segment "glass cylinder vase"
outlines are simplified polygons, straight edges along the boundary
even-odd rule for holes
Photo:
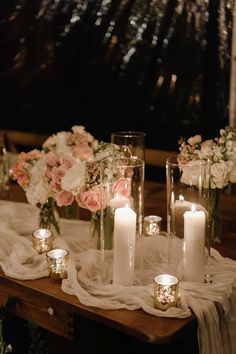
[[[146,133],[142,132],[134,131],[117,131],[111,133],[111,143],[118,145],[123,154],[127,157],[136,157],[140,159],[145,161],[145,145]]]
[[[47,202],[41,205],[40,204],[39,221],[39,228],[50,229],[52,230],[54,234],[60,234],[60,229],[59,220],[60,220],[55,201],[53,198],[48,198]]]
[[[209,235],[208,222],[209,214],[208,210],[209,196],[209,187],[210,165],[207,161],[199,160],[184,160],[178,156],[167,159],[166,166],[167,190],[167,228],[169,247],[169,272],[186,281],[192,281],[203,282],[206,276],[205,261],[205,253],[209,248]]]
[[[106,159],[102,161],[100,165],[102,193],[106,202],[105,207],[101,208],[100,227],[100,249],[105,250],[109,245],[109,249],[113,249],[113,282],[125,285],[131,285],[133,282],[136,240],[142,233],[143,209],[144,173],[144,161],[136,158],[120,158],[113,160]]]
[[[210,245],[218,244],[221,243],[222,235],[222,218],[220,210],[220,189],[216,188],[214,189],[210,189],[209,196],[209,239]]]

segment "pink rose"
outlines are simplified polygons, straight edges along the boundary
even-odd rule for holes
[[[49,153],[45,154],[46,164],[51,167],[55,167],[57,166],[59,162],[59,158],[58,155],[53,152],[49,151],[51,152],[47,152]]]
[[[74,197],[72,193],[68,191],[62,191],[58,193],[56,197],[56,202],[59,207],[64,206],[66,206],[71,205],[74,200]]]
[[[67,169],[71,168],[74,164],[74,159],[73,159],[69,156],[62,156],[60,160],[61,166],[62,168]]]
[[[101,209],[104,209],[107,205],[107,198],[105,192],[102,192],[100,186],[96,186],[91,189],[87,191],[81,193],[75,197],[75,198],[77,202],[80,207],[85,208],[91,211],[91,212],[95,212]]]
[[[51,171],[51,178],[50,186],[55,190],[60,191],[62,189],[61,186],[61,182],[62,178],[65,174],[65,171],[61,168],[53,167]]]
[[[122,177],[116,181],[113,185],[112,190],[113,194],[118,194],[123,196],[128,197],[131,195],[131,184],[130,179]]]
[[[24,188],[29,184],[30,180],[29,175],[27,171],[27,166],[28,164],[23,161],[17,162],[16,162],[12,168],[13,177],[18,183],[22,188]]]
[[[40,158],[41,158],[42,154],[39,150],[35,149],[26,153],[25,152],[21,152],[18,156],[18,160],[22,162],[22,161],[26,161],[37,160]]]

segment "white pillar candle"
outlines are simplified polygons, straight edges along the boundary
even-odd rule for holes
[[[184,254],[183,258],[184,270],[184,281],[203,282],[204,280],[204,260],[205,238],[205,225],[206,219],[204,211],[196,211],[193,205],[193,210],[184,212]]]
[[[136,228],[136,223],[137,215],[130,207],[126,206],[115,210],[114,225],[114,252],[113,275],[113,282],[121,285],[128,286],[133,285],[134,275],[135,250]]]

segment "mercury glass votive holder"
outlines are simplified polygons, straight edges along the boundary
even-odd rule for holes
[[[172,275],[168,274],[162,274],[157,276],[156,276],[153,281],[154,291],[154,302],[155,308],[165,311],[166,310],[170,307],[178,305],[177,304],[178,298],[178,294],[179,282],[178,278]]]
[[[149,215],[145,217],[144,216],[143,227],[143,234],[146,236],[155,236],[161,233],[161,223],[162,219],[160,216],[154,215]]]
[[[54,280],[59,280],[67,278],[67,265],[69,258],[69,251],[65,249],[54,249],[46,253],[48,266],[49,272],[49,277]]]
[[[32,234],[32,240],[34,249],[40,254],[50,251],[52,249],[53,239],[53,234],[51,230],[49,229],[40,228],[40,229],[35,230]]]

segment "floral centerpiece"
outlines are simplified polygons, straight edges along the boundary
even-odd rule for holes
[[[99,149],[98,142],[91,134],[87,132],[83,126],[74,126],[70,132],[60,132],[49,137],[44,143],[41,150],[33,150],[27,153],[23,152],[18,155],[18,158],[12,169],[13,177],[25,191],[28,202],[33,205],[37,205],[41,207],[39,227],[47,227],[53,225],[59,234],[59,226],[53,206],[55,203],[58,207],[71,205],[74,202],[75,198],[84,188],[84,183],[83,178],[85,171],[87,162],[93,160],[95,152]]]
[[[20,153],[16,162],[12,169],[13,173],[13,177],[24,190],[28,201],[32,205],[40,206],[39,223],[39,227],[49,228],[53,225],[58,234],[60,232],[57,215],[55,212],[55,207],[69,206],[75,202],[81,207],[87,209],[92,212],[95,228],[97,231],[100,217],[100,211],[106,208],[108,202],[105,191],[101,188],[100,181],[100,162],[103,160],[111,161],[122,154],[117,145],[103,142],[98,142],[91,134],[87,132],[83,126],[74,126],[70,132],[60,132],[49,137],[44,143],[41,150],[36,149],[26,153],[24,152]]]
[[[191,158],[194,159],[207,160],[210,164],[210,204],[209,209],[211,224],[211,242],[220,242],[221,237],[220,232],[219,194],[219,190],[221,190],[231,183],[236,183],[236,130],[229,126],[224,127],[226,128],[220,130],[220,136],[213,139],[202,141],[201,135],[196,135],[187,139],[181,138],[179,142],[180,158],[187,159]]]

